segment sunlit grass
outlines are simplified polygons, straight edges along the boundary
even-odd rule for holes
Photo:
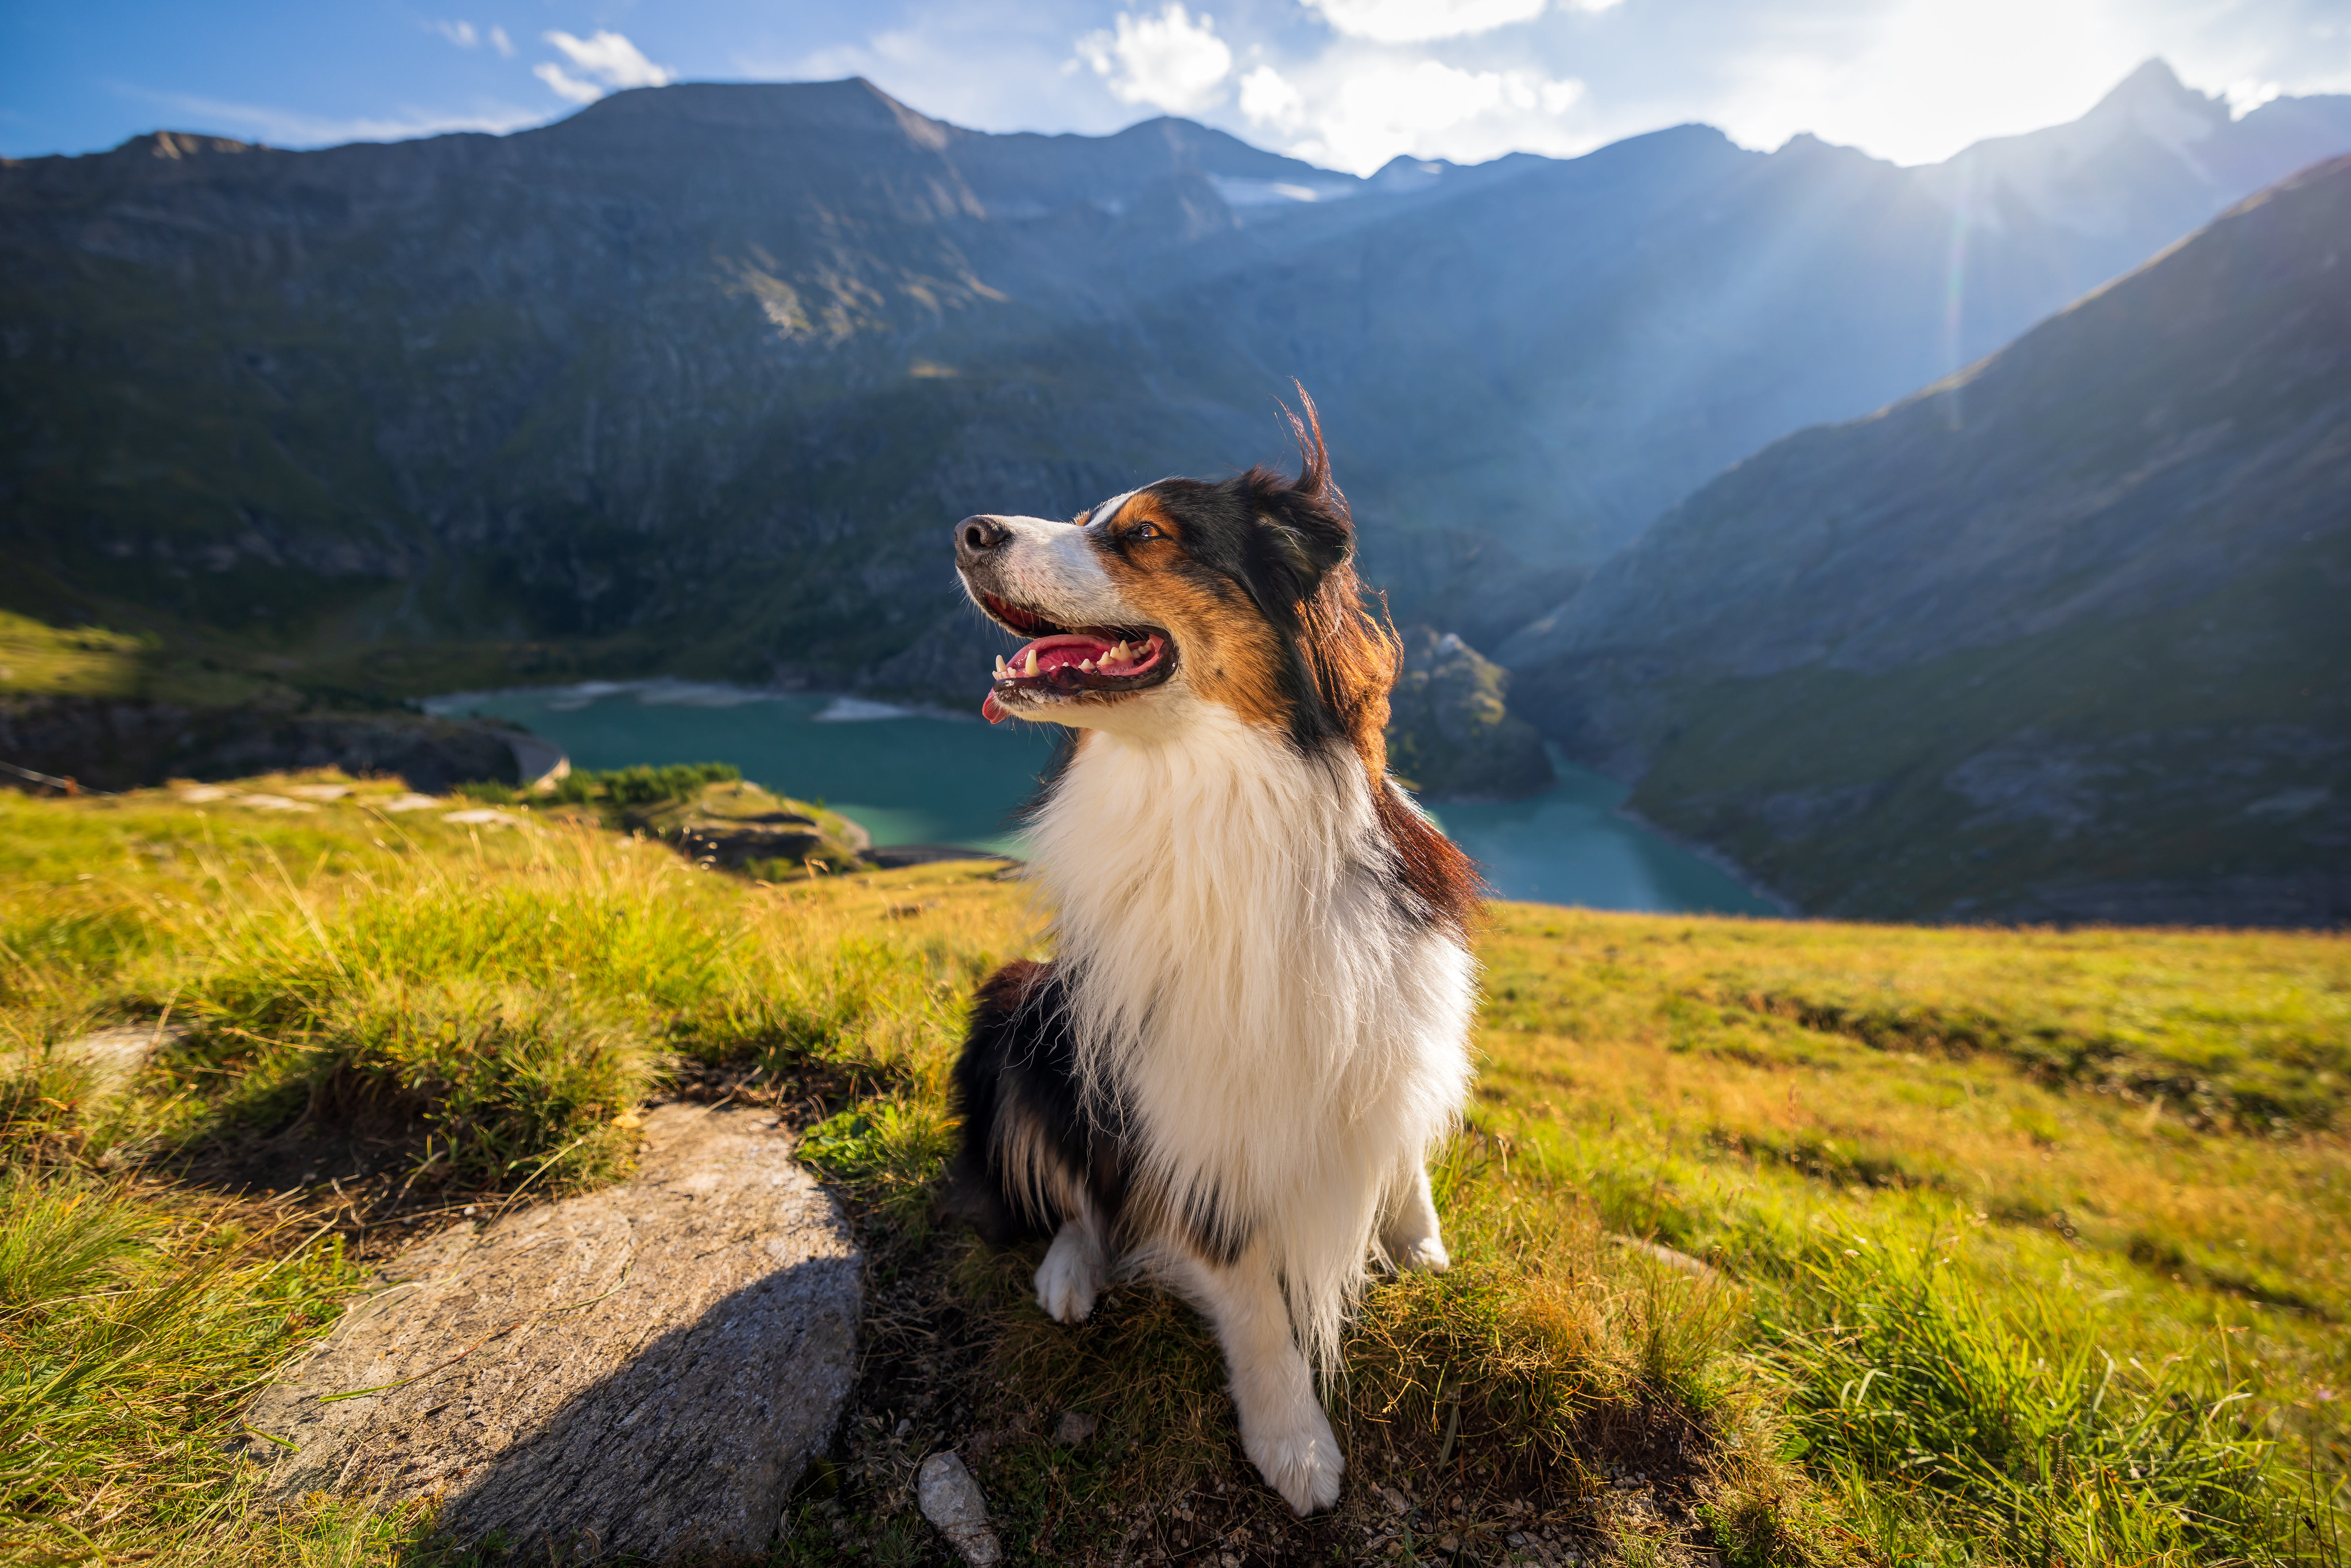
[[[0,692],[105,696],[131,695],[141,685],[141,664],[151,646],[138,637],[93,627],[57,628],[12,612],[0,611]]]
[[[1693,1531],[1736,1563],[2339,1561],[2351,1260],[2344,1051],[2351,1032],[2351,944],[2327,936],[2165,933],[1994,933],[1606,915],[1500,904],[1481,940],[1488,988],[1473,1123],[1437,1170],[1455,1271],[1380,1283],[1365,1301],[1333,1405],[1354,1478],[1411,1493],[1410,1552],[1447,1532],[1499,1559],[1503,1532],[1549,1521],[1617,1561],[1673,1561]],[[887,1268],[945,1247],[967,1307],[987,1322],[1007,1409],[1090,1409],[1126,1439],[1072,1455],[1041,1436],[1006,1442],[986,1469],[1004,1531],[1046,1560],[1083,1560],[1132,1500],[1237,1471],[1217,1354],[1195,1318],[1155,1291],[1118,1289],[1081,1330],[1049,1324],[1028,1298],[1029,1259],[928,1228],[932,1186],[952,1137],[946,1082],[971,986],[998,962],[1043,950],[1027,891],[969,865],[760,885],[692,868],[660,845],[559,821],[505,826],[387,810],[400,786],[366,783],[302,812],[143,792],[115,800],[0,800],[0,1336],[5,1336],[5,1561],[437,1562],[421,1520],[329,1502],[275,1512],[225,1445],[249,1389],[319,1330],[360,1280],[326,1234],[160,1179],[178,1150],[303,1116],[367,1112],[429,1133],[431,1156],[479,1188],[555,1195],[625,1173],[636,1107],[688,1061],[773,1074],[823,1063],[847,1106],[808,1130],[803,1152],[858,1203]],[[66,1045],[93,1028],[131,1024],[170,1042],[122,1092]],[[1633,1502],[1607,1470],[1637,1462],[1689,1508],[1679,1523]],[[1719,1270],[1706,1280],[1654,1261],[1625,1238],[1660,1240]],[[904,1513],[876,1519],[869,1542],[924,1540]]]
[[[2351,942],[2306,935],[1977,932],[1607,916],[1503,906],[1484,946],[1489,967],[1479,1119],[1596,1204],[1612,1228],[1660,1239],[1725,1266],[1758,1291],[1757,1349],[1791,1385],[1788,1406],[1813,1469],[1882,1514],[1881,1539],[1954,1563],[1986,1553],[1984,1510],[2012,1504],[1999,1554],[2031,1561],[2044,1533],[2068,1561],[2214,1560],[2231,1550],[2334,1559],[2297,1467],[2334,1488],[2351,1456],[2340,1393],[2351,1385],[2351,1155],[2340,1130],[2340,1054],[2351,1015]],[[2063,1458],[2048,1416],[2014,1447],[2066,1484],[2011,1473],[2000,1490],[1954,1431],[1896,1456],[1881,1442],[1823,1442],[1823,1427],[1897,1407],[1934,1419],[1896,1369],[1936,1351],[1937,1335],[1978,1359],[1954,1376],[1986,1397],[2021,1365],[2047,1364],[2018,1384],[2045,1406],[2106,1397],[2139,1413],[2168,1402],[2218,1414],[2200,1437],[2219,1480],[2204,1504],[2225,1521],[2173,1530],[2153,1464],[2100,1468],[2073,1437]],[[2308,1113],[2298,1126],[2211,1112],[2110,1079],[2050,1071],[2038,1053],[1920,1029],[1899,1036],[1850,1024],[1857,996],[1883,1018],[1964,1013],[2027,1040],[2126,1038],[2139,1061],[2226,1058],[2244,1071],[2269,1051],[2305,1065]],[[1760,996],[1812,998],[1808,1024]],[[2180,1432],[2156,1421],[2139,1435],[2161,1448]],[[1969,1484],[1942,1490],[1925,1477],[1964,1473]],[[2125,1491],[2081,1492],[2120,1477]]]

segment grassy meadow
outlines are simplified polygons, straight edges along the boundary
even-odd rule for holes
[[[802,1481],[776,1563],[951,1562],[911,1503],[914,1467],[944,1446],[970,1460],[1016,1563],[2342,1563],[2351,1458],[2351,941],[2317,935],[1938,929],[1618,915],[1498,904],[1479,940],[1487,970],[1477,1101],[1437,1173],[1457,1268],[1374,1287],[1331,1403],[1351,1464],[1336,1513],[1292,1522],[1239,1457],[1212,1345],[1188,1313],[1146,1289],[1115,1288],[1079,1330],[1049,1324],[1028,1298],[1032,1257],[995,1254],[930,1218],[932,1183],[952,1132],[945,1083],[969,988],[996,963],[1046,950],[1030,890],[980,863],[764,883],[695,868],[660,844],[555,809],[410,798],[399,784],[319,776],[78,800],[0,799],[0,1563],[458,1563],[428,1517],[319,1496],[275,1507],[236,1443],[246,1401],[416,1237],[625,1176],[643,1105],[673,1095],[776,1104],[854,1215],[872,1258],[867,1360],[835,1451]],[[155,1050],[131,1071],[70,1044],[96,1033]],[[1053,1440],[1065,1410],[1101,1421],[1082,1445]]]

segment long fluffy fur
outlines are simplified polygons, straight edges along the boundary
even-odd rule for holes
[[[1160,743],[1090,737],[1033,820],[1033,862],[1059,913],[1055,930],[1071,1005],[1077,1074],[1091,1103],[1120,1105],[1137,1187],[1180,1214],[1214,1217],[1217,1243],[1261,1240],[1280,1274],[1301,1350],[1325,1377],[1335,1366],[1341,1322],[1363,1285],[1377,1225],[1461,1104],[1469,1071],[1461,1043],[1474,996],[1470,960],[1454,932],[1419,921],[1397,898],[1368,782],[1353,756],[1334,747],[1311,756],[1211,709],[1181,738]]]
[[[1340,1458],[1311,1385],[1336,1372],[1343,1323],[1384,1247],[1401,1266],[1445,1266],[1424,1163],[1464,1101],[1475,977],[1465,929],[1479,884],[1473,868],[1386,777],[1383,735],[1398,653],[1392,632],[1367,610],[1352,569],[1353,528],[1309,402],[1297,429],[1303,461],[1295,481],[1259,468],[1217,486],[1167,479],[1102,504],[1070,525],[987,516],[958,525],[959,559],[976,602],[1023,629],[1159,627],[1174,670],[1151,690],[1079,689],[1000,674],[997,696],[1079,730],[1031,816],[1032,870],[1056,909],[1057,963],[1010,965],[983,986],[956,1081],[966,1122],[954,1200],[990,1238],[1054,1237],[1038,1280],[1040,1302],[1067,1322],[1084,1315],[1115,1260],[1185,1291],[1217,1323],[1250,1457],[1301,1512],[1336,1498]]]

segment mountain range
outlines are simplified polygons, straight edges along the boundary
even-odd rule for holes
[[[1733,851],[1803,906],[1881,913],[1977,912],[2007,860],[1929,892],[1867,893],[1758,847],[1720,757],[1675,740],[1677,701],[1582,667],[1660,659],[1689,692],[1811,668],[1786,649],[1721,665],[1673,640],[1716,635],[1701,614],[1635,627],[1649,568],[1709,505],[1738,506],[1777,441],[1823,453],[1850,438],[1832,430],[1935,383],[1938,418],[1992,396],[1973,363],[2267,185],[2351,146],[2351,97],[2275,99],[2239,118],[2150,61],[2078,120],[1907,170],[1803,136],[1768,154],[1684,125],[1562,161],[1519,154],[1474,167],[1400,159],[1366,180],[1312,167],[1176,119],[1101,137],[979,134],[927,118],[862,82],[675,86],[617,93],[538,131],[295,152],[165,131],[100,154],[0,163],[0,606],[240,650],[298,679],[381,695],[555,671],[682,674],[961,701],[996,643],[958,601],[943,528],[973,509],[1060,515],[1168,471],[1212,475],[1285,455],[1275,402],[1298,378],[1319,401],[1362,530],[1365,565],[1403,621],[1457,633],[1520,671],[1513,700],[1577,753],[1644,780],[1636,801],[1666,825]],[[2116,559],[2087,552],[2018,555],[2002,581],[2036,604],[2035,566],[2095,578]],[[1752,652],[1787,620],[1722,603]],[[1692,574],[1726,595],[1775,580],[1763,575]],[[1919,630],[1958,601],[1914,584]],[[2112,612],[2158,591],[2126,571]],[[2031,508],[1973,472],[1963,493]],[[1802,533],[1766,529],[1746,542],[1784,554]]]
[[[1471,168],[1400,161],[1365,181],[1311,167],[1177,120],[1102,137],[976,134],[919,115],[862,82],[638,89],[538,131],[294,152],[164,132],[101,154],[0,164],[0,544],[21,567],[4,591],[18,608],[120,619],[126,608],[304,645],[561,639],[612,643],[625,658],[747,678],[918,690],[972,667],[938,528],[975,508],[1059,515],[1164,472],[1217,473],[1281,452],[1273,402],[1299,377],[1322,403],[1377,576],[1399,611],[1489,643],[1532,618],[1656,514],[1762,444],[1807,424],[1864,413],[1970,361],[2262,184],[2351,143],[2351,98],[2275,100],[2238,120],[2151,62],[2074,125],[1976,147],[1944,165],[1906,171],[1802,136],[1768,155],[1687,125],[1562,162],[1521,155]]]
[[[1670,510],[1499,654],[1515,671],[1514,703],[1579,755],[1637,785],[1635,810],[1721,851],[1810,912],[1915,917],[2327,925],[2351,920],[2351,157],[2294,175],[1961,373],[1866,419],[1782,438]]]

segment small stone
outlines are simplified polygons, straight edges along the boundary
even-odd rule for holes
[[[1448,1533],[1438,1538],[1437,1544],[1440,1550],[1449,1553],[1458,1551],[1459,1543],[1458,1537]]]
[[[57,1054],[78,1061],[90,1069],[96,1089],[110,1093],[127,1085],[162,1046],[177,1044],[188,1032],[183,1028],[170,1028],[161,1019],[156,1024],[132,1024],[99,1030],[60,1046]]]
[[[1383,1486],[1377,1489],[1379,1495],[1393,1513],[1400,1516],[1407,1512],[1410,1505],[1403,1493],[1393,1487]]]
[[[1073,1447],[1081,1445],[1092,1438],[1100,1427],[1099,1416],[1072,1410],[1062,1413],[1056,1433],[1056,1442],[1063,1446]]]
[[[1003,1560],[1002,1549],[987,1521],[985,1500],[976,1481],[957,1454],[948,1450],[925,1458],[917,1475],[917,1500],[922,1511],[972,1568],[992,1568]]]

